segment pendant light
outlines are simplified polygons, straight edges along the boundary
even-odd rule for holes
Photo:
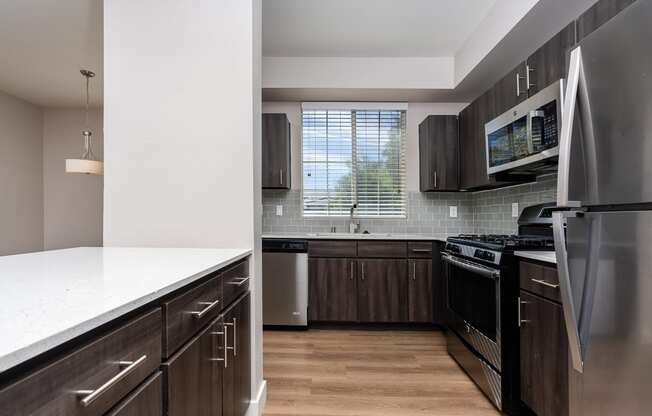
[[[81,158],[77,159],[66,159],[66,173],[79,173],[99,175],[103,175],[103,162],[96,159],[91,146],[92,133],[89,126],[89,86],[90,78],[94,77],[96,73],[83,69],[79,71],[86,80],[86,91],[85,114],[85,124],[83,132],[82,130],[83,144],[83,152]]]

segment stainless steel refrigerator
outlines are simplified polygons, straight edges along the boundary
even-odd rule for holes
[[[571,416],[628,416],[652,414],[652,0],[639,0],[584,40],[572,53],[562,111],[557,204],[569,210],[553,213],[553,221],[561,291],[572,366],[569,370]]]

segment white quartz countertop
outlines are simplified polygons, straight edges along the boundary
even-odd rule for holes
[[[294,234],[263,234],[262,239],[305,239],[309,240],[313,239],[344,240],[398,240],[421,241],[440,241],[445,242],[447,237],[446,235],[431,235],[409,234],[374,233],[367,234],[359,233],[355,234],[349,233],[298,233]]]
[[[556,257],[556,253],[553,251],[515,251],[515,255],[519,257],[531,259],[551,263],[556,264],[557,262]]]
[[[207,275],[212,272],[249,255],[251,251],[246,249],[127,248],[106,247],[57,250],[0,257],[0,333],[2,337],[0,344],[0,373],[106,323]]]

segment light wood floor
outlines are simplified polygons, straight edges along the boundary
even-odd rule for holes
[[[435,331],[383,331],[312,330],[304,332],[264,331],[264,376],[268,383],[267,400],[264,416],[301,415],[312,416],[445,415],[449,416],[462,415],[483,416],[500,414],[447,354],[443,334]]]

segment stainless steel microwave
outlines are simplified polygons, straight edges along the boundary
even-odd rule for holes
[[[504,171],[519,171],[531,173],[538,171],[549,170],[551,165],[556,163],[559,152],[559,136],[561,129],[561,114],[564,80],[559,80],[493,120],[485,124],[485,135],[487,166],[488,175]]]

